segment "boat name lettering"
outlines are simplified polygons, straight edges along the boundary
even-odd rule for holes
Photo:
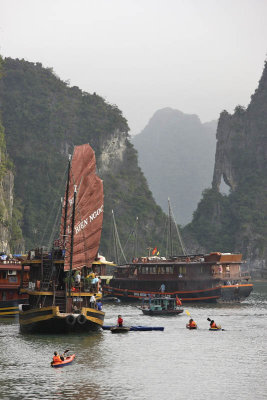
[[[85,219],[81,222],[79,223],[77,227],[75,227],[75,233],[77,234],[88,225],[88,218]]]
[[[103,211],[103,204],[102,206],[97,209],[99,210],[94,211],[89,217],[91,223],[97,216],[99,216]]]
[[[75,234],[77,234],[82,230],[88,225],[88,218],[86,218],[78,224],[75,228]],[[89,221],[90,223],[98,216],[103,212],[103,205],[95,211],[89,216]]]

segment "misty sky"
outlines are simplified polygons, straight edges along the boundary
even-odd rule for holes
[[[0,54],[4,57],[23,58],[29,61],[40,62],[46,67],[52,67],[60,78],[90,93],[96,92],[112,104],[117,104],[128,121],[132,134],[139,133],[145,126],[155,111],[164,107],[172,107],[187,113],[197,113],[203,122],[218,118],[221,111],[225,109],[231,112],[237,104],[247,106],[261,76],[267,51],[267,0],[0,0]]]

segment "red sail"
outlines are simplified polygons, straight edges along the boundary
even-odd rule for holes
[[[89,144],[85,144],[80,146],[75,146],[71,164],[69,185],[68,208],[66,230],[66,247],[64,270],[70,270],[70,264],[71,229],[72,221],[72,215],[74,192],[74,185],[77,189],[75,219],[73,241],[73,255],[72,268],[77,270],[85,266],[90,266],[97,255],[101,236],[103,217],[103,182],[95,173],[96,167],[95,154]],[[65,210],[63,206],[61,229],[61,238],[63,234],[63,230]]]

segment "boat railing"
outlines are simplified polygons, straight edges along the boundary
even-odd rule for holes
[[[248,272],[244,273],[233,273],[227,272],[225,273],[216,273],[212,275],[212,278],[215,279],[228,279],[226,280],[233,279],[240,279],[242,277],[249,277],[249,273]]]

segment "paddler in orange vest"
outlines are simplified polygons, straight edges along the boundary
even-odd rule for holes
[[[51,362],[55,363],[60,362],[61,363],[62,362],[61,358],[57,352],[56,351],[54,352],[53,361]]]
[[[188,325],[187,323],[187,328],[192,329],[197,328],[197,325],[195,321],[191,318],[189,321]]]
[[[210,321],[210,328],[215,329],[219,329],[219,328],[214,321],[215,320],[210,320],[208,317],[208,321]]]

